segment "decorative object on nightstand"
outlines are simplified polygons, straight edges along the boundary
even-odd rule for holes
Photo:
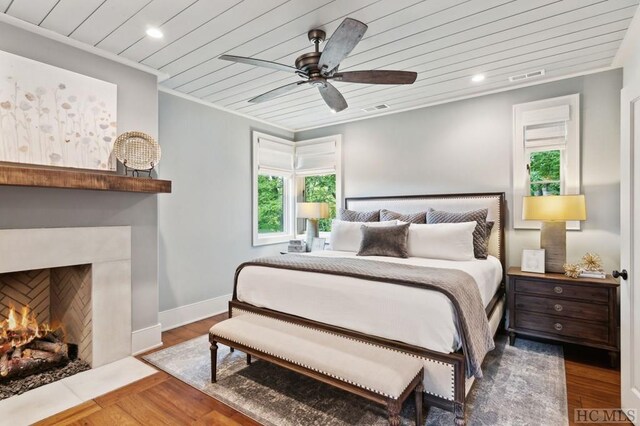
[[[619,351],[618,326],[619,319],[617,299],[618,281],[608,274],[605,279],[591,278],[569,278],[562,274],[551,273],[541,274],[528,273],[512,267],[508,271],[508,282],[507,286],[509,321],[508,329],[510,345],[515,342],[516,335],[525,335],[608,350],[612,366],[617,366]]]
[[[524,249],[522,253],[521,268],[524,272],[540,273],[545,273],[545,249],[537,249],[533,250],[529,249]]]
[[[125,175],[131,171],[132,176],[139,176],[141,172],[147,173],[149,178],[151,178],[151,173],[160,160],[161,156],[161,151],[160,147],[153,137],[145,133],[137,131],[132,131],[121,134],[114,143],[114,151],[116,158],[125,166]]]
[[[291,253],[302,253],[306,252],[306,246],[303,240],[290,240],[289,243],[288,248],[288,252]]]
[[[545,249],[545,268],[547,272],[564,273],[563,267],[566,262],[566,221],[586,221],[586,208],[584,195],[559,195],[555,196],[523,196],[523,220],[537,220],[542,221],[540,240],[540,247]]]
[[[313,239],[313,242],[311,247],[311,251],[313,252],[318,251],[322,251],[325,249],[326,239],[324,238],[319,238],[317,237]]]
[[[307,219],[306,228],[306,237],[307,251],[310,251],[313,243],[313,239],[318,237],[319,233],[318,228],[318,220],[330,217],[329,216],[329,203],[321,203],[304,202],[300,203],[297,203],[297,217]]]
[[[578,278],[580,277],[581,269],[580,264],[575,264],[567,263],[563,265],[563,267],[565,271],[565,276],[572,278]]]

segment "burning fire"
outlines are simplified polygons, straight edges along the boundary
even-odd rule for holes
[[[11,305],[7,319],[0,322],[0,354],[12,348],[19,347],[27,344],[37,338],[44,336],[50,329],[47,323],[39,324],[37,320],[34,312],[32,312],[29,306],[25,306],[20,309],[20,315]]]

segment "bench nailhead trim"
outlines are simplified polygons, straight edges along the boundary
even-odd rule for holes
[[[266,315],[237,308],[233,308],[233,312],[240,312],[244,314],[253,315],[266,318],[277,321],[298,326],[304,328],[321,332],[349,340],[355,341],[380,348],[410,356],[424,361],[447,366],[450,370],[451,374],[450,378],[451,382],[451,396],[445,396],[425,390],[424,392],[444,399],[452,401],[454,400],[455,390],[454,368],[451,364],[442,361],[424,357],[384,346],[379,345],[346,336],[340,334],[295,323]],[[389,395],[372,390],[374,392],[382,394],[380,395],[388,396]],[[351,383],[339,377],[334,377],[346,382]],[[300,364],[296,364],[310,369],[310,367]],[[258,348],[254,348],[252,349],[261,350]],[[322,371],[321,373],[328,375]],[[274,354],[268,354],[274,356]],[[290,360],[285,360],[290,362]]]

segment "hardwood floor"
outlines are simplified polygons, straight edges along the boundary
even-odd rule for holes
[[[151,376],[41,421],[36,425],[117,425],[121,426],[134,425],[259,425],[253,420],[163,372],[159,372]],[[583,408],[616,408],[620,406],[620,372],[607,367],[608,358],[606,354],[567,345],[565,349],[565,360],[569,421],[570,425],[576,424],[573,419],[574,409]],[[164,346],[149,353],[168,347],[205,334],[213,324],[226,318],[226,313],[162,333]]]

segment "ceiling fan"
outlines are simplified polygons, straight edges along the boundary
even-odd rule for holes
[[[331,84],[330,80],[352,83],[377,84],[413,84],[418,76],[416,72],[385,70],[372,70],[339,72],[338,67],[360,41],[368,28],[366,24],[351,18],[346,18],[335,31],[320,53],[319,46],[325,39],[327,33],[318,29],[314,29],[308,32],[308,38],[315,46],[315,51],[303,54],[296,59],[295,67],[265,60],[229,55],[221,55],[220,59],[289,72],[293,72],[305,80],[287,84],[250,99],[250,103],[258,103],[270,100],[282,95],[302,85],[308,84],[317,87],[324,100],[334,113],[347,109],[348,104],[340,92]]]

